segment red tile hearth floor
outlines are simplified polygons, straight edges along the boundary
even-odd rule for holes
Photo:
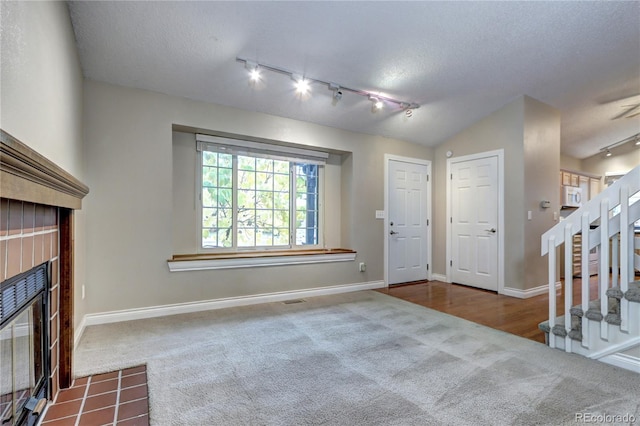
[[[149,426],[149,410],[146,365],[122,370],[75,379],[71,388],[60,391],[54,404],[50,405],[41,424],[43,426],[100,426],[104,425],[123,426]]]

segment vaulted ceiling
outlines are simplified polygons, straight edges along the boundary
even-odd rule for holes
[[[626,118],[625,112],[640,102],[640,2],[324,2],[143,2],[69,2],[69,7],[85,78],[322,124],[338,128],[392,137],[433,147],[521,95],[531,96],[560,110],[562,117],[562,153],[582,159],[598,152],[600,148],[640,132],[640,116]],[[308,97],[296,95],[289,76],[264,71],[258,84],[250,84],[244,64],[235,60],[239,56],[281,67],[306,76],[421,104],[410,117],[390,103],[382,111],[372,112],[369,99],[348,92],[336,103],[326,85],[314,84]]]

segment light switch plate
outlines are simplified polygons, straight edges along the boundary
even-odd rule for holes
[[[376,210],[375,215],[376,219],[384,219],[385,217],[385,211],[383,210]]]

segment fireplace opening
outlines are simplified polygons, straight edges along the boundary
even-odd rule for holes
[[[35,425],[49,395],[49,383],[48,319],[49,261],[0,284],[0,426]]]

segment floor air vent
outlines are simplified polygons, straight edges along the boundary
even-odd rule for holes
[[[307,301],[303,299],[294,299],[292,300],[288,300],[283,302],[283,304],[294,304],[303,303]]]

